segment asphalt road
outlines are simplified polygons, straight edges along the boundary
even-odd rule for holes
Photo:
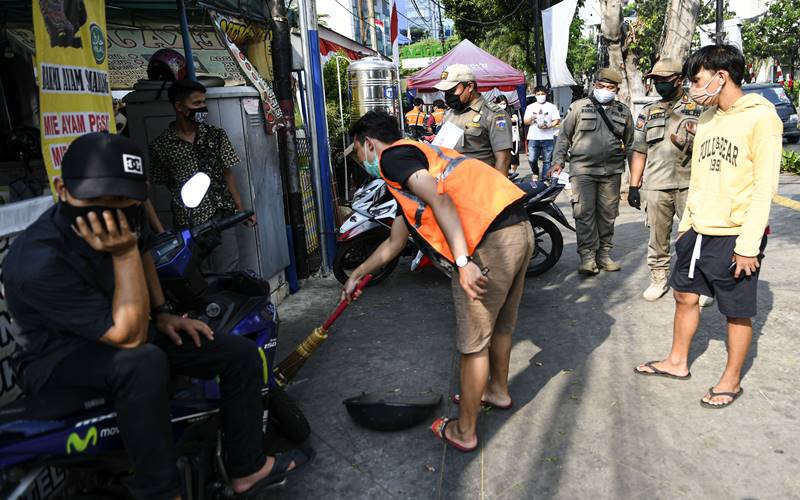
[[[264,498],[421,499],[634,498],[661,499],[800,498],[800,405],[797,396],[799,310],[797,306],[800,211],[775,203],[771,219],[772,231],[760,282],[754,341],[745,369],[744,396],[726,410],[706,410],[698,404],[705,391],[717,381],[725,362],[725,321],[714,306],[704,311],[691,354],[693,379],[681,381],[635,376],[631,369],[640,362],[665,356],[670,344],[674,302],[669,294],[653,304],[642,300],[641,293],[647,285],[646,232],[641,213],[623,204],[616,228],[614,256],[624,269],[584,280],[575,273],[578,262],[573,234],[565,230],[565,251],[559,263],[547,274],[527,281],[512,355],[511,384],[514,410],[484,412],[479,422],[480,451],[466,455],[444,447],[427,428],[436,416],[457,414],[448,399],[457,389],[458,364],[453,341],[454,320],[448,281],[436,272],[411,273],[405,260],[386,282],[369,289],[332,329],[329,340],[310,358],[289,389],[312,423],[311,444],[318,453],[314,462]],[[363,391],[396,391],[407,395],[429,390],[443,395],[443,405],[423,423],[407,431],[382,433],[359,428],[346,413],[342,400]],[[307,281],[301,292],[288,298],[279,308],[283,319],[279,354],[286,354],[325,317],[338,300],[338,283],[329,277]],[[781,193],[785,200],[800,200],[800,177],[782,176]]]

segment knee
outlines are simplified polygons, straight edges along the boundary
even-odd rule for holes
[[[117,385],[124,383],[132,383],[139,387],[148,388],[166,387],[170,381],[170,370],[167,356],[163,350],[153,344],[147,344],[131,349],[121,349],[114,358],[114,378]]]
[[[225,368],[221,374],[223,377],[228,374],[235,373],[243,373],[249,376],[260,377],[265,369],[265,365],[258,347],[253,341],[245,337],[233,335],[225,336]]]
[[[694,293],[688,293],[684,292],[674,291],[673,293],[676,303],[681,306],[689,306],[691,307],[699,305],[699,295]]]

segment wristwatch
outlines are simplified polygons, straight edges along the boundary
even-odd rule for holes
[[[156,306],[151,309],[150,314],[151,319],[155,320],[159,314],[170,314],[174,313],[174,309],[172,305],[168,302],[164,302],[162,305]]]
[[[470,256],[460,256],[456,258],[455,262],[457,267],[460,268],[464,268],[468,263],[473,261],[473,258]]]

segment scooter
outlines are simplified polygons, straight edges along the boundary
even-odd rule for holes
[[[558,196],[563,190],[565,186],[560,182],[556,180],[551,182],[541,181],[516,183],[528,194],[525,201],[525,208],[533,229],[535,240],[535,248],[525,275],[531,277],[543,274],[554,266],[560,258],[563,252],[563,236],[560,230],[553,221],[554,220],[575,233],[575,228],[570,224],[564,214],[555,202]],[[546,214],[551,217],[546,217],[541,214]]]
[[[0,408],[0,498],[130,498],[122,484],[131,468],[120,436],[113,404],[106,394],[76,389],[68,391],[45,392],[18,400]],[[179,231],[170,231],[160,237],[151,252],[166,295],[179,313],[207,322],[214,331],[246,336],[252,339],[263,362],[265,385],[262,394],[265,404],[265,426],[268,421],[290,439],[297,442],[305,440],[310,432],[306,418],[279,388],[272,369],[278,334],[277,308],[269,301],[269,284],[250,272],[203,276],[198,265],[219,242],[220,232],[246,220],[253,212],[244,212]],[[174,380],[175,391],[170,405],[172,428],[178,459],[177,464],[183,480],[184,499],[199,500],[231,497],[232,491],[224,463],[224,450],[219,419],[219,388],[215,380]],[[198,206],[211,182],[205,174],[197,174],[182,188],[184,202],[190,209]],[[48,494],[41,492],[42,481],[49,485]]]

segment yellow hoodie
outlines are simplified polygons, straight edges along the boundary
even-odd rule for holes
[[[734,252],[742,256],[756,256],[767,224],[772,199],[777,191],[782,150],[782,123],[771,103],[758,94],[744,94],[727,112],[712,106],[700,116],[693,147],[690,182],[687,205],[679,226],[680,233],[692,228],[700,235],[738,235]]]

